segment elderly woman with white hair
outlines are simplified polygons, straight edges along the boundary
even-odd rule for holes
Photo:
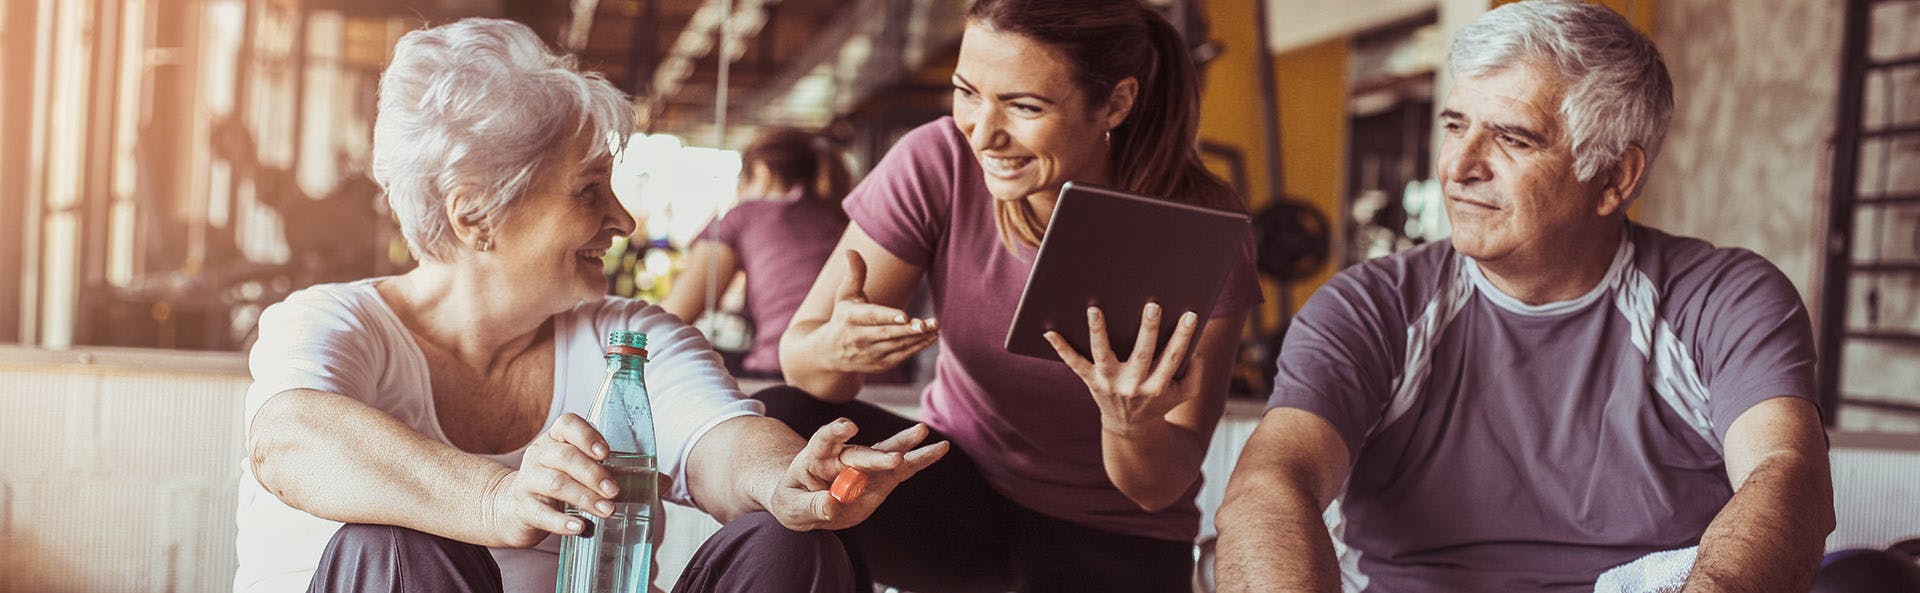
[[[583,419],[603,377],[600,342],[613,329],[649,335],[649,387],[659,439],[661,490],[667,499],[701,508],[727,524],[694,555],[675,590],[847,591],[853,582],[844,548],[832,532],[863,521],[897,484],[946,454],[945,442],[914,449],[928,434],[918,425],[870,448],[844,445],[858,429],[849,422],[833,423],[805,440],[743,396],[701,334],[656,306],[605,295],[600,258],[614,238],[632,232],[635,222],[607,188],[613,148],[632,131],[630,103],[603,78],[576,70],[573,59],[551,53],[530,29],[510,21],[471,19],[406,34],[382,78],[372,167],[420,264],[402,275],[311,287],[266,310],[249,360],[255,381],[246,398],[247,451],[240,486],[237,591],[344,590],[548,591],[553,589],[558,536],[582,530],[559,506],[593,509],[617,494],[599,460],[608,453],[601,435]],[[866,493],[844,504],[830,497],[826,486],[846,466],[869,473]]]

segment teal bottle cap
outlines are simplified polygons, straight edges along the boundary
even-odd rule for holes
[[[647,338],[646,334],[639,332],[627,330],[616,330],[609,333],[608,346],[627,346],[637,348],[645,348],[647,345]]]
[[[647,337],[644,333],[626,330],[615,330],[608,335],[608,352],[613,353],[646,356]]]

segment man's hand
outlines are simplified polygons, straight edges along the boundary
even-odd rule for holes
[[[851,420],[839,419],[820,428],[791,463],[786,474],[769,499],[768,509],[784,526],[797,531],[820,529],[838,530],[853,526],[868,518],[897,485],[943,457],[951,446],[945,441],[914,449],[931,432],[923,425],[918,424],[868,448],[845,444],[859,431]],[[851,501],[844,503],[834,499],[829,490],[833,480],[844,468],[858,469],[869,476],[864,491]]]

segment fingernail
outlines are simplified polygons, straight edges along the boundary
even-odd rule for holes
[[[1147,317],[1154,318],[1160,314],[1160,307],[1155,303],[1148,303],[1145,308],[1145,313]]]
[[[911,329],[916,332],[922,331],[923,327],[923,323],[919,320],[916,319],[911,322]]]
[[[904,315],[899,315],[894,318],[894,323],[906,323],[907,319]]]
[[[594,454],[599,458],[604,458],[608,453],[608,447],[603,443],[596,443],[593,447]]]
[[[1191,312],[1183,314],[1181,321],[1182,325],[1187,326],[1193,326],[1197,320],[1197,315]]]
[[[578,533],[582,530],[583,526],[582,522],[575,520],[569,520],[567,523],[567,529],[571,532]]]
[[[1088,318],[1091,320],[1093,319],[1097,319],[1099,315],[1099,310],[1093,307],[1089,307],[1087,311]]]
[[[610,480],[603,480],[600,484],[600,489],[605,496],[612,497],[618,495],[618,489],[616,484]]]
[[[610,515],[613,511],[613,507],[608,501],[600,501],[595,504],[595,508],[603,515]]]

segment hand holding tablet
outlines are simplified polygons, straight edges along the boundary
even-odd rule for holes
[[[1252,230],[1247,215],[1070,182],[1063,187],[1004,344],[1008,352],[1050,360],[1065,358],[1046,335],[1052,331],[1074,352],[1094,357],[1096,343],[1105,342],[1109,353],[1145,352],[1162,353],[1175,346],[1181,363],[1205,324],[1234,264],[1239,261]],[[1168,315],[1177,320],[1191,312],[1193,325],[1168,328],[1158,320]],[[1146,316],[1163,327],[1143,327]],[[1152,348],[1135,347],[1142,339],[1148,341]],[[1171,342],[1184,333],[1185,340],[1178,345]]]

